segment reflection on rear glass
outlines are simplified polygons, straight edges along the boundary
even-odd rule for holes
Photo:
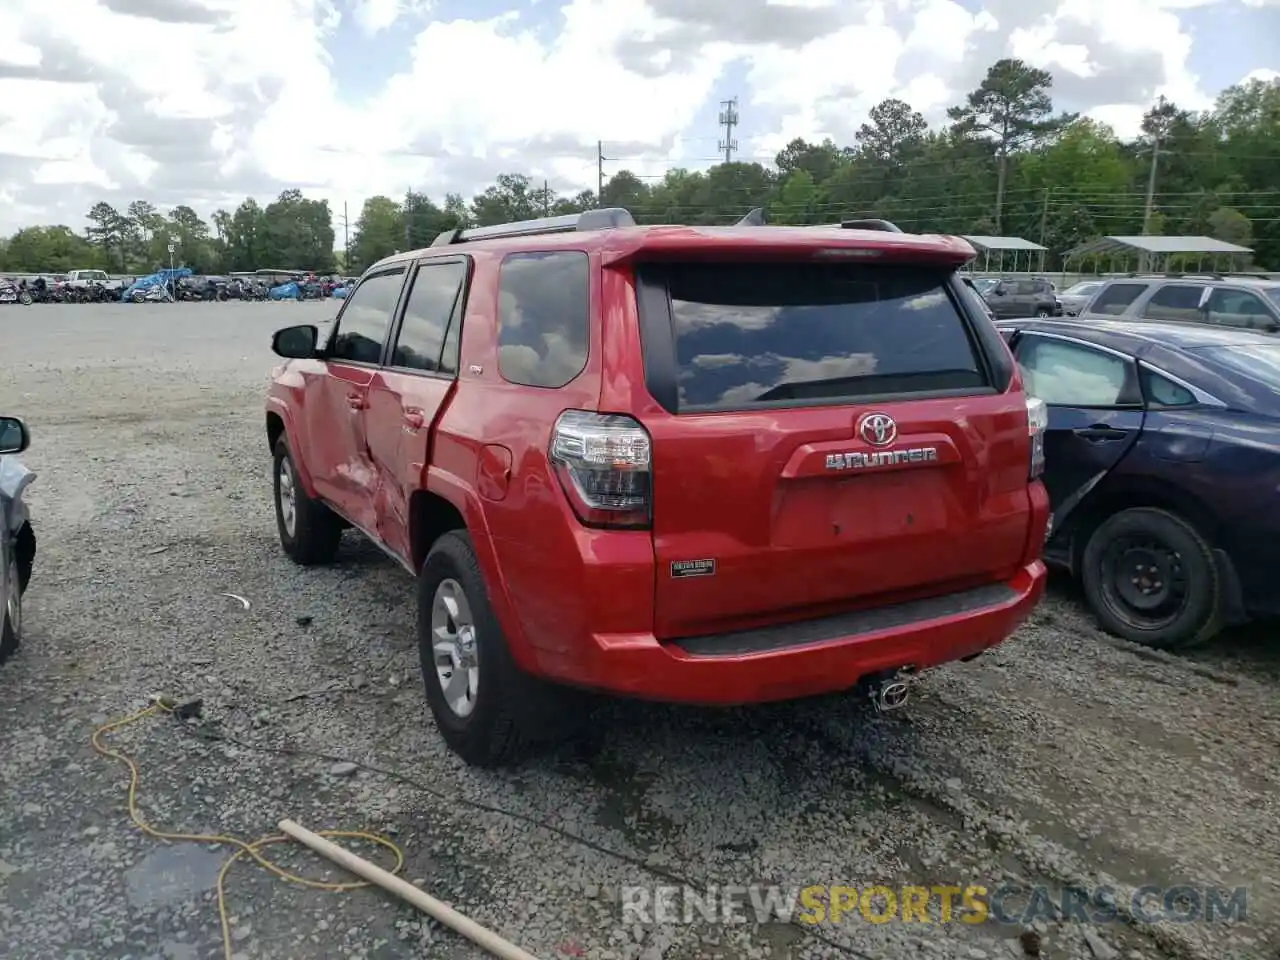
[[[1263,345],[1256,345],[1202,348],[1199,352],[1224,366],[1269,388],[1280,391],[1280,345]]]
[[[673,267],[669,282],[677,339],[681,406],[736,408],[759,402],[832,400],[874,394],[985,387],[964,321],[945,288],[949,273],[938,269],[837,264],[812,265],[706,264]]]

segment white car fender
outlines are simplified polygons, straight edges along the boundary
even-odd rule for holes
[[[23,498],[24,490],[36,479],[37,474],[28,468],[15,456],[0,456],[0,504],[10,532],[15,533],[28,520],[29,514]]]

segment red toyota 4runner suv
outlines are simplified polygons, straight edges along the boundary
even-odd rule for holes
[[[1044,407],[1024,394],[1008,348],[957,271],[975,252],[960,238],[908,235],[883,222],[852,221],[841,227],[637,226],[623,209],[445,233],[428,248],[394,255],[367,270],[322,338],[314,325],[278,330],[272,349],[288,361],[275,370],[266,405],[280,540],[287,555],[305,566],[333,559],[344,527],[355,527],[417,577],[418,635],[427,696],[443,739],[470,764],[502,764],[584,719],[583,691],[703,704],[743,704],[863,688],[882,709],[905,701],[908,681],[925,667],[972,657],[1004,639],[1025,619],[1043,592],[1047,498],[1040,482]]]

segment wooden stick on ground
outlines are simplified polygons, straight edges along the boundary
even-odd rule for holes
[[[446,926],[464,936],[501,960],[537,960],[537,958],[406,881],[288,819],[283,819],[277,825],[282,832],[362,878],[396,895]]]

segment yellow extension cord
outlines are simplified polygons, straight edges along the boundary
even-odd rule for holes
[[[92,733],[91,744],[99,754],[123,763],[129,769],[130,779],[127,796],[127,808],[130,819],[141,832],[157,840],[222,845],[238,848],[221,867],[216,880],[216,895],[225,959],[231,960],[233,953],[232,938],[226,903],[224,881],[229,869],[243,856],[249,856],[261,866],[281,879],[307,888],[336,892],[343,892],[370,886],[366,881],[331,883],[308,879],[289,872],[271,861],[259,851],[265,847],[290,841],[290,837],[282,835],[269,835],[250,842],[224,834],[194,834],[163,831],[152,826],[143,819],[137,808],[137,795],[140,779],[139,768],[131,756],[103,745],[101,737],[162,712],[171,713],[173,709],[162,700],[145,709],[99,727]],[[391,872],[398,875],[404,864],[404,854],[398,846],[385,837],[358,831],[323,830],[316,833],[327,838],[361,839],[381,846],[393,853],[396,862]]]

